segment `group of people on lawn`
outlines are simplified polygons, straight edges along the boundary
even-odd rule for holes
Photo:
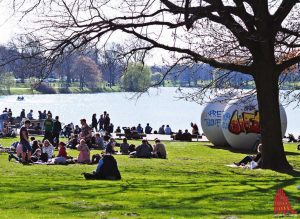
[[[101,167],[108,169],[116,174],[117,170],[116,162],[112,155],[115,154],[126,154],[131,157],[144,158],[161,158],[166,159],[167,155],[166,152],[165,145],[161,143],[159,139],[155,139],[155,145],[151,146],[147,140],[143,140],[141,145],[136,147],[133,145],[129,145],[126,138],[125,138],[121,144],[117,143],[112,137],[107,142],[103,140],[102,136],[97,132],[95,136],[102,139],[102,146],[105,152],[100,155],[95,153],[90,160],[90,150],[92,146],[91,142],[92,136],[92,128],[87,125],[85,119],[81,119],[81,131],[78,136],[79,142],[75,147],[79,152],[78,156],[74,159],[67,154],[66,145],[64,142],[59,142],[55,147],[50,140],[46,139],[47,133],[42,141],[38,141],[33,137],[29,138],[28,129],[30,126],[30,120],[26,120],[20,131],[20,141],[16,146],[16,156],[12,153],[9,154],[9,160],[14,159],[24,164],[31,163],[65,164],[70,163],[79,163],[83,164],[98,163],[96,171],[91,174],[85,174],[86,179],[98,178]],[[57,156],[54,156],[54,151],[56,147],[58,150]],[[105,161],[116,167],[110,167],[110,165],[104,165]],[[120,148],[120,153],[115,149],[118,145]],[[120,178],[120,174],[117,174],[116,180]],[[114,178],[111,175],[110,178]]]
[[[105,150],[105,153],[112,154],[121,153],[119,154],[130,154],[131,157],[151,157],[166,158],[166,152],[164,144],[161,143],[157,138],[153,147],[149,144],[147,140],[143,140],[141,145],[136,147],[136,149],[134,145],[128,145],[126,137],[121,144],[117,143],[113,138],[105,139],[98,133],[93,136],[92,132],[92,128],[88,126],[85,119],[81,119],[81,131],[78,136],[74,137],[68,144],[72,144],[72,148],[78,150],[79,154],[75,162],[82,163],[90,163],[90,149],[93,147],[97,147],[100,149]],[[30,125],[30,120],[26,120],[24,124],[20,130],[20,143],[17,147],[16,151],[20,152],[20,148],[22,147],[22,152],[21,161],[25,163],[26,162],[30,161],[31,156],[35,156],[35,161],[37,157],[39,161],[41,157],[46,156],[42,154],[47,154],[49,159],[53,158],[53,154],[54,148],[59,148],[59,153],[57,157],[63,157],[52,160],[56,163],[66,163],[67,156],[66,147],[67,145],[63,142],[59,142],[57,146],[53,146],[53,141],[47,139],[47,134],[46,132],[42,142],[39,142],[34,139],[29,140],[28,130],[27,130]],[[94,137],[96,145],[92,144],[92,137]],[[116,145],[120,147],[120,152],[115,149]],[[73,147],[74,143],[77,146]]]

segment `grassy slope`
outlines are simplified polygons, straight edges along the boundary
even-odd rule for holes
[[[299,191],[295,187],[300,184],[300,178],[267,170],[250,170],[224,166],[242,158],[244,154],[237,153],[211,147],[204,143],[186,143],[174,142],[166,143],[169,156],[168,160],[150,159],[130,159],[126,156],[115,156],[118,161],[119,168],[123,179],[119,181],[86,181],[80,174],[85,171],[89,172],[95,169],[95,165],[48,166],[41,165],[23,166],[14,162],[7,162],[7,154],[0,154],[1,173],[0,178],[0,218],[255,218],[273,218],[273,201],[275,193],[278,188],[284,188],[294,209],[299,210]],[[289,144],[285,146],[288,153],[288,158],[295,168],[300,170],[299,154],[296,150],[296,144]],[[0,139],[0,143],[7,145],[12,141]],[[73,156],[77,155],[77,151],[70,151]]]

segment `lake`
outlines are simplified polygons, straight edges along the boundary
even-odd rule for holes
[[[191,130],[190,122],[196,122],[201,129],[200,118],[204,105],[200,105],[196,103],[178,99],[180,93],[176,92],[176,88],[151,88],[149,92],[144,94],[137,99],[133,93],[124,92],[114,93],[80,94],[62,94],[40,95],[24,95],[25,101],[17,101],[17,96],[0,96],[0,111],[6,107],[11,108],[13,112],[13,116],[18,116],[23,108],[27,114],[32,108],[34,118],[38,118],[38,110],[50,110],[54,116],[59,115],[61,121],[66,124],[72,122],[78,125],[81,118],[86,118],[89,124],[93,113],[97,113],[97,119],[106,110],[110,115],[111,121],[115,126],[137,126],[140,122],[144,128],[147,122],[156,130],[163,124],[169,124],[173,131],[178,131],[178,129],[187,129]],[[293,133],[298,136],[300,133],[300,123],[299,110],[293,104],[285,108],[286,110],[288,121],[287,133]]]

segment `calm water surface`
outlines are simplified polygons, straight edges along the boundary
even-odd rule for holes
[[[81,118],[86,118],[89,123],[91,123],[92,114],[96,113],[98,118],[101,113],[106,110],[110,115],[112,123],[116,126],[135,126],[139,123],[144,127],[148,122],[156,131],[163,124],[169,124],[173,130],[184,129],[188,128],[190,131],[190,122],[196,122],[200,128],[200,116],[204,105],[200,105],[196,103],[189,102],[182,100],[178,100],[180,94],[176,92],[176,88],[161,88],[157,89],[150,89],[149,94],[144,94],[138,98],[133,98],[134,94],[125,92],[115,93],[83,94],[66,94],[44,95],[24,95],[25,101],[16,101],[17,96],[4,96],[0,97],[0,111],[6,107],[11,108],[13,112],[13,116],[18,116],[23,108],[28,113],[30,109],[33,109],[34,119],[38,117],[38,110],[50,110],[54,116],[59,115],[62,122],[67,123],[73,122],[78,125]],[[286,108],[288,122],[287,133],[300,134],[300,109],[291,105]]]

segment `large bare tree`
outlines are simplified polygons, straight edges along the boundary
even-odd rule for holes
[[[299,0],[117,0],[71,0],[33,0],[26,4],[20,5],[14,0],[14,10],[22,12],[24,16],[30,14],[37,22],[37,29],[36,34],[43,38],[43,45],[47,50],[48,56],[53,59],[60,55],[67,47],[71,46],[75,49],[92,42],[104,45],[108,38],[114,39],[114,33],[119,37],[124,36],[121,32],[145,42],[142,46],[133,47],[128,50],[128,54],[135,51],[147,51],[157,48],[170,51],[178,61],[187,60],[206,63],[214,67],[240,72],[253,76],[256,86],[259,108],[263,148],[262,155],[262,168],[281,170],[292,169],[285,156],[282,140],[279,107],[279,91],[278,80],[282,72],[300,62],[299,19]]]

